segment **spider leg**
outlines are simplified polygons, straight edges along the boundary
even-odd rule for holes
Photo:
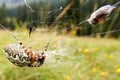
[[[27,66],[29,67],[34,67],[32,64],[32,63]]]
[[[30,27],[29,30],[29,39],[32,32],[32,27]]]
[[[45,45],[44,50],[43,52],[47,51],[47,50],[49,46],[49,42]]]

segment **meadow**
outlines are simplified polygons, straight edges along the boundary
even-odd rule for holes
[[[49,40],[50,44],[47,52],[46,53],[47,58],[46,59],[44,64],[40,67],[32,67],[34,68],[26,67],[20,67],[16,66],[9,61],[6,57],[3,52],[3,47],[8,44],[18,44],[18,42],[12,37],[14,36],[10,34],[6,31],[2,31],[1,29],[0,34],[0,80],[120,80],[120,57],[119,53],[120,51],[119,44],[120,46],[120,41],[115,39],[109,39],[95,38],[79,37],[68,35],[58,35],[55,33],[33,32],[30,38],[29,38],[26,30],[17,32],[9,32],[13,34],[14,33],[23,43],[26,47],[32,46],[32,49],[40,50],[44,49],[44,47]]]

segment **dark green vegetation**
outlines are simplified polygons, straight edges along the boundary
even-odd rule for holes
[[[24,5],[19,6],[15,8],[9,9],[6,8],[7,4],[3,4],[3,5],[0,9],[0,24],[4,25],[6,28],[14,30],[14,29],[25,28],[29,28],[31,27],[36,28],[45,27],[43,28],[49,27],[50,29],[48,30],[54,29],[61,33],[69,34],[70,33],[75,32],[75,35],[80,36],[84,36],[99,33],[116,30],[118,30],[120,29],[120,8],[118,8],[112,12],[112,13],[103,23],[99,25],[93,26],[90,25],[86,22],[80,25],[77,25],[81,22],[87,19],[93,11],[94,11],[98,8],[107,4],[113,4],[119,1],[119,0],[81,0],[58,0],[57,2],[55,1],[49,0],[37,2],[30,0],[32,1],[28,1],[28,3],[32,8],[34,10],[40,12],[31,12],[29,8],[28,8]],[[118,31],[111,33],[108,34],[106,33],[99,36],[106,37],[113,37],[118,38],[120,34],[120,32]],[[62,5],[63,9],[61,11],[60,8]]]
[[[53,4],[52,0],[45,0],[45,2],[39,2],[29,3],[34,10],[41,11],[39,12],[32,12],[24,5],[19,6],[11,9],[7,9],[6,6],[8,4],[3,4],[3,5],[0,9],[0,44],[0,80],[120,80],[120,40],[119,42],[120,32],[119,33],[120,26],[120,7],[113,11],[111,15],[101,24],[99,25],[93,26],[87,23],[87,22],[80,25],[77,25],[81,22],[87,19],[93,11],[102,6],[108,4],[113,4],[120,0],[53,0],[56,2],[54,3]],[[9,33],[15,33],[17,36],[23,43],[26,47],[32,46],[32,49],[41,50],[42,50],[48,41],[50,41],[50,46],[47,52],[46,51],[47,58],[42,66],[38,68],[18,67],[13,64],[9,61],[8,61],[3,52],[3,48],[5,45],[14,43],[17,44],[18,42],[14,39],[12,34]],[[29,31],[26,30],[26,27],[28,30],[31,26],[35,31],[32,33],[30,39],[29,36]],[[100,38],[102,37],[111,37],[118,38],[118,39],[114,39]],[[63,9],[59,10],[58,10],[62,5]],[[3,30],[2,25],[7,29]],[[12,31],[7,32],[8,29]],[[33,0],[27,0],[28,2]],[[97,34],[99,33],[104,33],[102,34]],[[81,37],[76,37],[78,36],[83,36]],[[84,36],[88,36],[89,37],[84,37]],[[44,0],[39,0],[42,1]],[[113,31],[111,32],[108,31]],[[92,35],[93,37],[90,36]]]

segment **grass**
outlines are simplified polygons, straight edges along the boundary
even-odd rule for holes
[[[120,42],[119,40],[111,39],[92,38],[78,37],[66,35],[67,36],[61,35],[57,35],[54,33],[42,33],[36,32],[32,33],[31,38],[28,38],[28,35],[26,31],[20,32],[13,32],[11,33],[15,33],[17,36],[23,43],[26,47],[31,46],[33,47],[31,48],[38,50],[42,50],[47,42],[50,41],[50,45],[48,50],[46,53],[47,59],[45,60],[45,64],[38,68],[20,67],[14,65],[9,61],[7,59],[4,54],[2,50],[5,45],[13,43],[17,44],[17,42],[13,37],[12,35],[5,31],[0,31],[0,80],[120,80],[120,56],[119,51],[120,53],[120,46],[119,48]]]

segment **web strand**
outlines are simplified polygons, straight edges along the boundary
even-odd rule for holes
[[[29,3],[28,5],[27,0],[24,0],[24,2],[27,8],[30,8],[28,9],[32,12],[34,12],[34,11],[30,5],[29,7]]]
[[[46,17],[46,16],[43,18],[44,20],[41,19],[38,19],[34,20],[33,17],[34,15],[32,14],[37,13],[41,14],[42,13],[46,15],[52,14],[58,14],[58,12],[62,11],[64,9],[63,4],[63,0],[60,0],[60,2],[59,6],[60,4],[59,8],[43,12],[34,10],[33,9],[29,4],[28,1],[30,0],[24,0],[25,5],[27,8],[27,13],[31,13],[29,14],[31,15],[30,22],[27,23],[28,26],[33,26],[31,25],[35,23],[38,24],[42,24],[46,25],[46,23],[52,23],[54,22],[50,21],[46,22],[44,21],[48,19],[54,19],[57,17],[55,16],[51,18],[52,17]],[[82,4],[80,8],[69,8],[69,10],[71,10],[75,12],[75,14],[68,16],[63,16],[62,19],[64,19],[76,16],[77,15],[79,15],[80,9],[85,6],[86,6],[89,1],[90,3],[90,0],[86,0],[86,2],[84,2],[83,6]],[[92,34],[88,36],[84,36],[88,38],[89,38],[93,37],[97,35],[109,34],[117,32],[120,32],[120,29],[116,30],[114,30],[103,32]],[[6,31],[12,35],[13,35],[14,38],[17,36],[15,35],[11,32],[6,27],[1,24],[0,23],[0,27],[1,27]],[[36,41],[31,42],[27,42],[30,43],[28,44],[32,46],[33,45],[37,42],[41,40],[40,39],[36,39]],[[74,27],[79,26],[85,22],[87,21],[85,20],[81,21],[79,22],[81,23],[79,23],[73,26],[76,26]],[[52,36],[49,40],[49,42],[53,40],[56,35],[52,35]],[[22,11],[24,12],[16,18],[22,17],[25,13],[26,15],[26,12]],[[87,26],[83,27],[83,31],[84,31],[90,28],[91,27],[85,27]],[[64,23],[72,21],[70,20],[65,20]],[[62,22],[59,22],[62,20],[60,20],[56,22],[55,23],[58,24]],[[46,51],[48,46],[45,46],[45,49],[42,51]],[[74,64],[72,63],[65,63],[65,64],[69,65],[67,64]],[[62,63],[60,63],[60,65],[63,64],[64,66],[64,63]],[[100,28],[96,27],[96,30]],[[59,48],[55,49],[58,50],[59,50]],[[10,39],[12,38],[8,36]],[[73,63],[76,64],[76,63],[77,62]],[[61,46],[56,46],[59,47]],[[12,0],[8,0],[10,1]]]
[[[32,15],[33,17],[32,13],[40,13],[49,14],[53,13],[51,14],[55,13],[54,14],[64,9],[63,4],[63,0],[60,0],[59,3],[60,3],[59,6],[60,4],[59,8],[52,10],[44,12],[32,10],[34,9],[29,5],[28,0],[24,0],[25,6],[28,8],[26,9],[30,9],[26,12],[31,13],[31,19],[29,23],[26,25],[31,25],[35,23],[38,24],[38,23],[41,24],[45,24],[46,25],[45,19],[46,21],[48,19],[52,19],[53,18],[53,19],[57,16],[51,18],[49,17],[44,17],[45,20],[40,20],[42,19],[33,20],[33,19]],[[77,9],[73,8],[68,9],[71,10],[75,11],[75,14],[71,15],[72,16],[78,15],[79,12],[81,8],[85,6],[89,1],[90,3],[90,0],[86,0],[80,8],[75,8]],[[119,31],[115,30],[113,31],[109,31],[111,32],[107,31],[109,32],[99,33],[102,34],[109,33],[107,34],[117,32]],[[81,22],[75,25],[75,26],[79,26],[85,22],[87,21],[85,20],[86,21],[81,21]],[[20,15],[16,18],[22,17],[25,13],[24,11],[23,14]],[[62,19],[70,17],[71,16],[63,16]],[[86,30],[90,28],[88,27],[87,27],[82,30]],[[69,22],[72,20],[65,20],[65,22]],[[47,21],[47,23],[53,23],[51,21]],[[60,20],[55,23],[61,23]],[[94,34],[90,35],[92,36],[96,35]],[[96,34],[98,34],[97,32]],[[11,0],[9,0],[9,1],[10,1]],[[2,27],[3,27],[3,26],[2,25]],[[98,28],[97,27],[97,29],[98,29]],[[5,30],[6,30],[6,29],[5,28]]]

